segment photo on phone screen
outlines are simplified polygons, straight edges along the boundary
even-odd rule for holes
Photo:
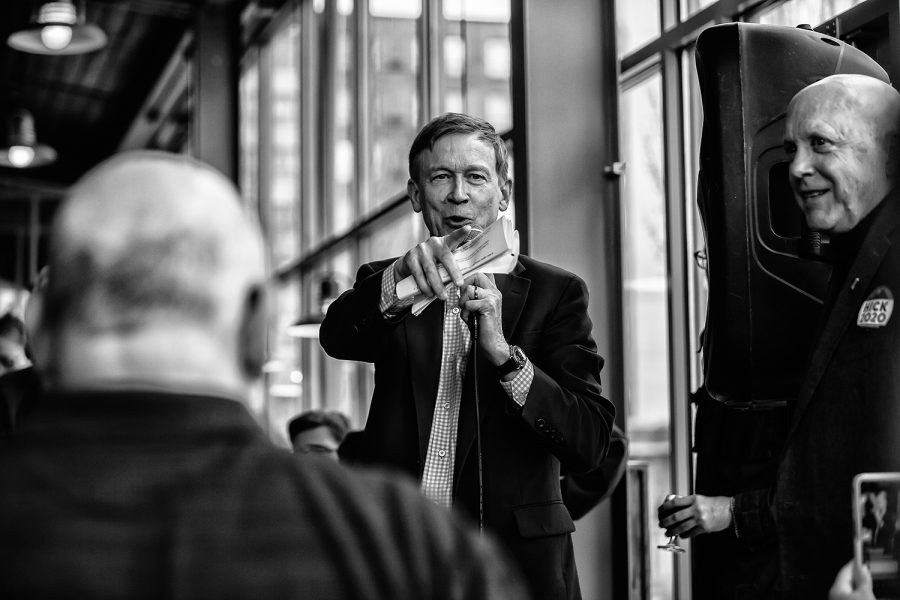
[[[853,482],[853,505],[856,510],[854,517],[854,550],[856,559],[861,563],[867,565],[872,575],[875,598],[897,598],[900,576],[900,520],[900,473],[884,473],[863,473],[856,476]]]

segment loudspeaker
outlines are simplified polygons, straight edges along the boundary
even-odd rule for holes
[[[757,408],[782,405],[797,394],[816,329],[830,271],[819,239],[805,230],[805,221],[791,193],[788,180],[788,159],[782,147],[784,113],[792,96],[807,85],[835,73],[867,74],[888,82],[887,73],[869,56],[840,40],[808,29],[745,23],[729,23],[706,28],[697,39],[696,57],[704,116],[700,153],[698,203],[706,239],[709,298],[702,348],[706,392],[714,399],[739,408]]]

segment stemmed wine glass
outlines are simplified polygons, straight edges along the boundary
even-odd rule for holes
[[[670,536],[666,544],[658,545],[657,548],[660,549],[678,554],[686,552],[686,549],[680,546],[678,542],[678,535],[674,535]],[[679,497],[677,494],[668,494],[664,499],[664,503],[675,499]]]

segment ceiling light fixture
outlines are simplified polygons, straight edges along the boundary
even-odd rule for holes
[[[25,109],[19,109],[9,115],[7,133],[4,144],[0,149],[0,166],[19,168],[33,168],[49,164],[55,161],[57,157],[56,151],[48,145],[37,142],[33,115]]]
[[[69,55],[91,52],[106,46],[107,36],[98,26],[84,22],[83,14],[80,14],[71,0],[61,0],[42,4],[36,19],[28,27],[10,35],[7,42],[10,47],[25,52],[48,55]]]

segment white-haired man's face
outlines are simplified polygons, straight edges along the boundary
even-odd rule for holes
[[[889,161],[889,149],[886,140],[888,132],[878,130],[878,124],[871,121],[852,98],[831,86],[813,86],[800,93],[792,102],[788,110],[784,140],[785,149],[791,160],[789,174],[794,196],[811,229],[829,233],[843,233],[852,229],[880,202],[891,187],[888,177]]]

